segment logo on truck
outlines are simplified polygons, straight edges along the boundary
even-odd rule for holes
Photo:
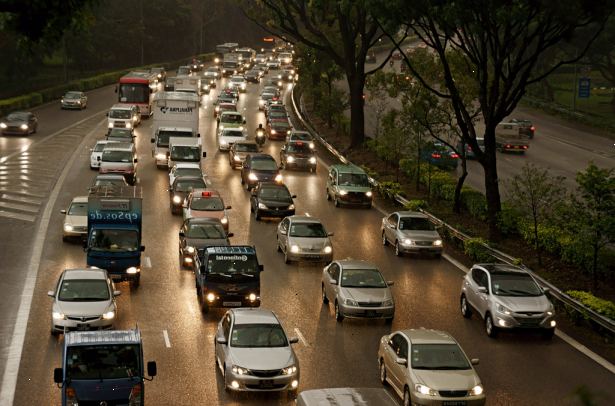
[[[160,106],[160,111],[164,114],[168,113],[166,112],[173,113],[190,113],[194,112],[192,107],[174,107],[162,106],[161,108]]]

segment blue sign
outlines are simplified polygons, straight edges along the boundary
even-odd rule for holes
[[[586,77],[582,77],[584,78],[579,78],[578,85],[578,97],[581,98],[589,98],[590,96],[591,83],[591,79]]]
[[[134,212],[116,211],[108,211],[96,210],[89,212],[89,220],[93,222],[101,222],[103,221],[111,223],[127,223],[131,224],[134,222],[136,223],[139,218],[139,213]]]

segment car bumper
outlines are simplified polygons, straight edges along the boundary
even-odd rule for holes
[[[83,104],[70,104],[62,103],[61,106],[62,109],[82,109]]]
[[[435,405],[442,406],[480,406],[484,405],[486,399],[484,394],[477,396],[455,397],[444,397],[419,394],[414,391],[411,396],[413,404],[435,406]]]
[[[427,246],[415,245],[406,245],[402,243],[399,245],[400,251],[404,253],[425,254],[442,254],[443,250],[443,246],[435,246],[431,245]]]
[[[346,195],[339,195],[337,196],[339,203],[350,206],[360,206],[371,207],[372,203],[372,198],[364,197],[366,198],[359,198],[353,197]]]
[[[289,251],[287,254],[288,259],[292,261],[305,261],[320,262],[324,262],[328,263],[332,261],[333,253],[326,254],[322,252],[305,252],[293,253]]]
[[[271,391],[278,391],[293,390],[297,389],[299,382],[299,374],[297,373],[288,376],[284,375],[269,377],[262,377],[250,375],[242,375],[234,374],[228,367],[226,374],[226,386],[233,391],[250,391],[254,392]]]
[[[295,209],[291,210],[283,209],[285,210],[267,209],[258,209],[258,214],[262,217],[272,217],[281,218],[294,215],[295,213]]]
[[[76,237],[80,238],[85,239],[87,235],[87,228],[83,230],[78,230],[72,229],[74,230],[69,230],[63,229],[63,237],[65,238]]]
[[[384,318],[390,318],[394,317],[395,310],[395,306],[385,307],[372,307],[350,306],[343,304],[339,304],[340,310],[345,318],[375,318],[379,319]]]
[[[316,168],[317,164],[316,162],[312,163],[308,160],[306,159],[304,160],[298,159],[293,162],[289,162],[287,161],[285,162],[285,166],[286,168],[295,169],[304,169],[308,170]]]
[[[29,128],[25,130],[20,128],[8,127],[9,128],[2,129],[2,134],[5,135],[25,135],[29,134],[30,130]]]
[[[498,312],[494,312],[494,325],[500,329],[551,329],[556,327],[556,323],[553,316],[541,317],[527,317],[516,314],[514,315],[506,315]]]
[[[103,330],[112,329],[113,325],[115,319],[106,320],[101,317],[99,319],[90,321],[82,321],[69,319],[65,320],[58,320],[52,319],[52,330],[56,332],[73,331]]]
[[[269,133],[268,138],[272,140],[285,140],[287,135],[287,133],[283,131],[276,131],[276,133]]]

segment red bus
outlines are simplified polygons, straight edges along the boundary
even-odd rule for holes
[[[150,117],[152,110],[151,111],[153,95],[158,89],[157,75],[155,73],[134,71],[121,77],[119,81],[118,92],[118,102],[127,104],[138,105],[140,112],[143,117]]]

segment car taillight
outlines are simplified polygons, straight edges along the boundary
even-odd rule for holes
[[[67,387],[65,390],[66,399],[66,403],[64,403],[68,406],[77,406],[78,404],[78,400],[76,396],[76,392],[74,388],[72,387]]]
[[[432,153],[431,156],[432,158],[436,158],[437,159],[441,158],[441,155],[438,153]]]
[[[459,157],[459,155],[457,153],[453,153],[449,156],[454,159],[460,158]]]
[[[531,126],[530,129],[531,132],[535,132],[535,127],[533,126]]]
[[[134,385],[130,393],[129,400],[129,406],[140,406],[142,403],[142,388],[141,384]]]

